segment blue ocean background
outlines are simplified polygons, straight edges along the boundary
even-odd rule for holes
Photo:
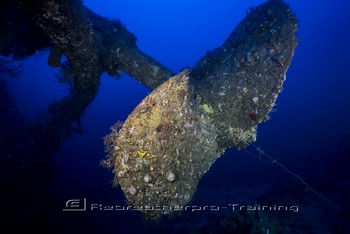
[[[350,32],[350,2],[345,0],[302,1],[286,0],[299,20],[298,38],[299,44],[288,72],[283,92],[279,96],[270,120],[258,126],[257,143],[244,150],[230,149],[213,165],[200,182],[192,204],[196,205],[255,204],[259,197],[278,191],[282,194],[276,201],[299,205],[299,212],[295,214],[274,214],[276,219],[286,219],[285,225],[294,233],[348,233],[350,224]],[[110,127],[119,120],[124,122],[132,110],[152,91],[126,74],[117,80],[103,73],[98,94],[81,119],[82,133],[72,135],[62,143],[59,151],[39,164],[44,170],[33,172],[32,189],[26,199],[25,211],[11,213],[5,221],[14,226],[27,226],[44,233],[157,233],[182,231],[186,233],[208,231],[220,225],[220,220],[227,219],[227,214],[204,212],[187,212],[181,217],[171,220],[164,220],[157,224],[145,224],[139,212],[108,211],[62,212],[67,200],[85,198],[91,203],[107,205],[125,205],[126,201],[120,188],[112,187],[113,173],[100,166],[100,161],[105,158],[103,139],[110,131]],[[260,0],[239,1],[225,0],[210,1],[178,0],[161,1],[157,0],[141,1],[134,0],[122,1],[107,1],[85,0],[84,4],[95,12],[112,19],[119,19],[137,38],[137,44],[140,49],[156,59],[176,73],[187,67],[191,67],[208,51],[220,46],[236,26],[246,16],[248,9],[264,2]],[[68,85],[59,83],[55,75],[59,70],[47,66],[49,51],[42,51],[19,62],[23,64],[23,74],[16,79],[4,79],[21,115],[21,124],[25,125],[38,119],[51,103],[68,95]],[[284,187],[300,180],[275,163],[259,160],[259,148],[300,177],[311,187],[328,199],[333,205],[314,193],[306,186],[298,184],[293,191],[284,196]],[[14,203],[27,194],[14,194]],[[17,184],[22,184],[15,178],[3,178]],[[27,160],[35,162],[35,154]],[[304,203],[299,201],[304,198]]]

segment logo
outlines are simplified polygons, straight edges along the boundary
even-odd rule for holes
[[[82,198],[84,199],[71,199],[65,202],[65,209],[64,207],[63,211],[86,211],[87,207],[86,198]]]
[[[232,212],[239,211],[255,211],[278,212],[292,212],[294,213],[299,212],[299,207],[294,205],[290,206],[282,205],[266,205],[258,204],[252,205],[230,204],[226,206],[207,205],[203,206],[194,206],[188,205],[184,206],[178,205],[171,206],[157,205],[151,206],[151,205],[129,206],[122,206],[117,204],[113,205],[107,205],[100,203],[91,203],[87,204],[87,197],[82,199],[70,199],[65,202],[65,207],[61,210],[66,211],[78,211],[82,212],[89,211],[162,211],[166,213],[170,211],[189,211],[193,212],[200,211],[210,211],[231,210]]]

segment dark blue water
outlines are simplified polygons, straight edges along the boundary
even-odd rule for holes
[[[269,213],[268,218],[283,226],[283,232],[298,233],[349,233],[350,204],[349,200],[350,194],[350,91],[350,3],[345,0],[304,1],[288,0],[289,4],[299,19],[299,44],[287,75],[287,79],[270,119],[258,127],[257,142],[245,150],[229,149],[212,167],[201,181],[193,201],[194,205],[254,204],[268,202],[279,204],[298,205],[299,213]],[[62,143],[58,152],[44,159],[36,159],[36,154],[29,157],[25,166],[35,168],[30,174],[32,185],[25,184],[23,191],[11,187],[5,188],[7,194],[16,193],[8,207],[20,210],[10,212],[4,221],[14,227],[24,226],[45,233],[108,233],[172,231],[198,232],[219,229],[224,220],[230,220],[230,214],[223,212],[187,212],[181,217],[171,220],[164,220],[158,224],[144,224],[139,212],[111,211],[63,212],[66,200],[87,198],[87,202],[106,205],[127,204],[121,190],[112,186],[113,173],[100,166],[99,162],[105,157],[103,137],[110,132],[110,127],[118,120],[123,121],[150,91],[131,77],[124,75],[118,80],[103,74],[98,95],[81,119],[82,133],[72,135]],[[139,48],[177,73],[184,67],[191,66],[207,51],[218,47],[246,14],[249,8],[265,1],[231,1],[227,0],[209,1],[138,1],[134,0],[117,2],[86,0],[84,4],[101,15],[120,20],[136,35]],[[15,79],[6,79],[9,91],[19,110],[22,125],[38,119],[38,114],[45,111],[49,104],[60,99],[68,94],[68,85],[57,82],[55,75],[59,70],[47,67],[48,52],[43,51],[23,60],[23,75]],[[260,160],[257,145],[267,154],[303,179],[306,183],[334,205],[330,204],[277,164]],[[17,184],[23,183],[10,173],[5,179]],[[26,202],[19,205],[14,204],[22,199]]]

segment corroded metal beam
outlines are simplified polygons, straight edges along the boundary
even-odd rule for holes
[[[60,56],[65,55],[71,63],[75,73],[83,77],[81,82],[85,83],[92,79],[99,77],[102,72],[107,72],[112,76],[124,71],[138,80],[148,87],[154,89],[174,74],[171,71],[154,59],[137,48],[135,35],[130,32],[124,27],[120,21],[111,20],[95,13],[84,6],[80,0],[69,1],[65,0],[41,0],[31,1],[13,0],[48,37],[52,46],[49,65],[56,67],[60,64]]]

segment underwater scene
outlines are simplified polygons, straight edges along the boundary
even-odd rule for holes
[[[119,1],[73,0],[1,0],[0,6],[0,169],[1,233],[286,233],[350,233],[350,30],[350,2],[345,0],[304,1],[290,0],[255,0],[243,1],[221,0]]]

